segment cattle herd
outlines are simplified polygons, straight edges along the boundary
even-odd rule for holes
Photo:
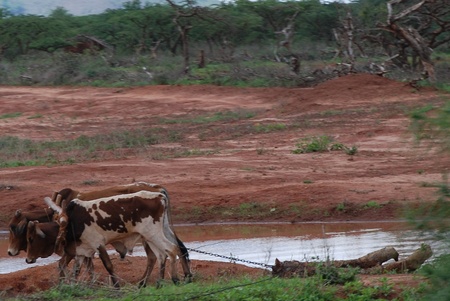
[[[166,259],[170,258],[170,272],[173,283],[179,283],[176,263],[179,258],[186,282],[191,281],[192,275],[190,271],[188,252],[182,241],[176,236],[171,220],[169,196],[165,188],[159,185],[142,182],[135,183],[111,187],[107,189],[87,192],[81,192],[68,188],[63,189],[44,199],[48,207],[39,210],[24,212],[17,210],[9,223],[9,238],[8,255],[15,256],[25,250],[27,254],[26,263],[35,263],[38,258],[45,258],[55,253],[61,256],[58,265],[60,281],[73,279],[78,277],[82,266],[85,266],[92,280],[94,274],[93,257],[97,252],[115,287],[119,287],[118,279],[105,246],[111,244],[123,258],[132,251],[135,245],[141,241],[147,256],[147,267],[138,285],[144,287],[157,261],[160,269],[157,283],[164,278]],[[68,264],[74,259],[73,271],[68,273]]]

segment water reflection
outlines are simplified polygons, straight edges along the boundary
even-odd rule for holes
[[[292,224],[237,224],[183,225],[176,226],[177,235],[183,240],[188,248],[221,255],[260,263],[273,264],[276,258],[283,260],[306,260],[310,261],[321,260],[328,258],[339,260],[358,258],[378,249],[388,246],[394,246],[400,254],[401,258],[408,256],[424,243],[430,244],[435,255],[443,253],[444,247],[440,242],[435,241],[431,233],[425,234],[411,229],[406,223],[396,222],[372,222],[368,223],[314,223]],[[8,232],[0,232],[0,274],[3,274],[57,261],[59,256],[53,256],[46,259],[38,259],[36,264],[29,265],[25,263],[25,255],[23,251],[19,257],[7,257],[7,240]],[[222,261],[232,261],[229,259],[221,258],[191,251],[190,255],[191,259]],[[146,256],[142,247],[136,247],[133,256]],[[251,266],[256,266],[248,263],[242,263]]]

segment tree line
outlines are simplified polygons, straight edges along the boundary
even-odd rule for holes
[[[221,52],[223,59],[232,59],[237,48],[252,45],[273,47],[273,59],[280,61],[286,58],[306,59],[302,47],[309,43],[320,42],[330,46],[333,56],[340,57],[351,65],[357,57],[384,55],[389,61],[398,66],[415,68],[419,65],[429,77],[434,78],[432,51],[438,48],[448,52],[450,37],[450,0],[356,0],[349,3],[335,2],[322,2],[318,0],[289,1],[269,0],[238,0],[207,7],[198,6],[194,0],[179,2],[168,0],[163,4],[143,3],[139,0],[126,2],[121,9],[110,9],[100,14],[84,16],[73,16],[61,7],[54,9],[49,16],[25,15],[12,15],[5,9],[0,9],[0,59],[12,60],[31,51],[40,51],[51,53],[77,44],[75,37],[82,35],[92,37],[118,54],[135,54],[156,56],[163,51],[183,57],[185,68],[188,73],[191,45],[199,45],[210,53]]]

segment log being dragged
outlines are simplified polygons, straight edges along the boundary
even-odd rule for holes
[[[404,259],[396,262],[386,264],[386,265],[382,266],[382,271],[394,271],[400,273],[412,272],[420,268],[423,263],[431,257],[433,253],[431,247],[427,244],[422,244],[420,248],[413,252],[411,255]]]
[[[352,267],[358,267],[364,270],[364,272],[377,273],[382,273],[385,271],[395,271],[401,273],[409,271],[413,271],[420,267],[432,255],[431,246],[424,244],[422,244],[421,248],[417,250],[411,255],[405,259],[399,261],[399,253],[392,247],[387,247],[370,253],[357,259],[332,261],[326,262],[326,264],[339,268]],[[302,262],[294,260],[281,262],[276,258],[275,264],[272,268],[272,275],[285,278],[294,277],[308,277],[314,275],[318,266],[325,264],[322,262]],[[392,259],[396,260],[395,262],[382,265],[384,263]]]
[[[347,260],[338,260],[333,262],[334,267],[357,267],[365,269],[377,266],[392,259],[398,262],[399,254],[393,247],[385,247],[385,248],[372,252],[364,256],[357,259]]]

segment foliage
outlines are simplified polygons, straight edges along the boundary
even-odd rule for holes
[[[350,148],[339,142],[332,143],[333,140],[331,136],[324,135],[320,136],[316,136],[308,137],[300,139],[296,145],[296,149],[292,151],[294,154],[298,154],[315,152],[338,151],[344,151],[348,155],[353,155],[357,153],[357,147],[353,146]]]
[[[412,122],[411,128],[416,135],[418,141],[430,141],[435,145],[439,146],[442,151],[444,156],[448,156],[450,149],[450,101],[447,100],[442,106],[438,107],[428,106],[420,108],[412,112],[411,116]],[[438,185],[438,199],[433,205],[410,212],[413,221],[420,229],[438,229],[437,237],[444,240],[448,245],[450,242],[450,223],[449,219],[450,213],[450,186],[448,180],[448,170],[444,170],[443,181]],[[450,300],[450,254],[443,254],[437,258],[430,264],[424,267],[422,271],[430,280],[431,286],[423,300]]]
[[[442,107],[434,107],[430,105],[415,110],[411,113],[412,123],[411,128],[419,140],[431,140],[435,143],[440,145],[443,150],[449,152],[450,150],[450,101],[446,101]]]
[[[306,153],[317,152],[321,152],[328,151],[329,149],[329,144],[331,143],[332,139],[331,137],[324,135],[320,136],[316,136],[299,139],[301,140],[296,144],[296,149],[292,152],[296,154]]]
[[[123,131],[89,137],[83,135],[73,140],[37,142],[27,139],[21,139],[16,137],[6,136],[0,138],[0,167],[8,167],[52,164],[70,164],[77,161],[94,160],[106,151],[109,151],[119,157],[124,149],[139,151],[151,145],[158,144],[164,142],[173,142],[183,138],[164,129],[152,128],[154,129],[140,129],[127,131]]]
[[[19,300],[101,300],[142,300],[146,299],[166,301],[190,300],[207,301],[212,300],[223,301],[227,300],[266,301],[289,301],[293,300],[306,301],[319,300],[323,301],[356,300],[362,301],[379,300],[384,300],[395,292],[392,286],[386,280],[379,286],[367,286],[358,281],[347,281],[344,286],[330,284],[323,280],[321,275],[308,278],[296,278],[287,279],[271,277],[230,279],[225,276],[216,283],[210,283],[196,282],[186,285],[175,286],[171,284],[164,285],[159,289],[149,287],[139,290],[129,286],[125,287],[120,290],[112,290],[105,287],[90,287],[82,284],[72,285],[61,285],[47,291],[38,293],[29,297],[21,297]],[[402,300],[418,300],[408,296],[418,297],[413,289],[405,289]]]
[[[426,291],[423,300],[427,300],[440,301],[448,300],[450,295],[450,254],[445,254],[438,257],[431,263],[423,266],[421,273],[426,276],[430,280],[431,284],[430,288]]]

